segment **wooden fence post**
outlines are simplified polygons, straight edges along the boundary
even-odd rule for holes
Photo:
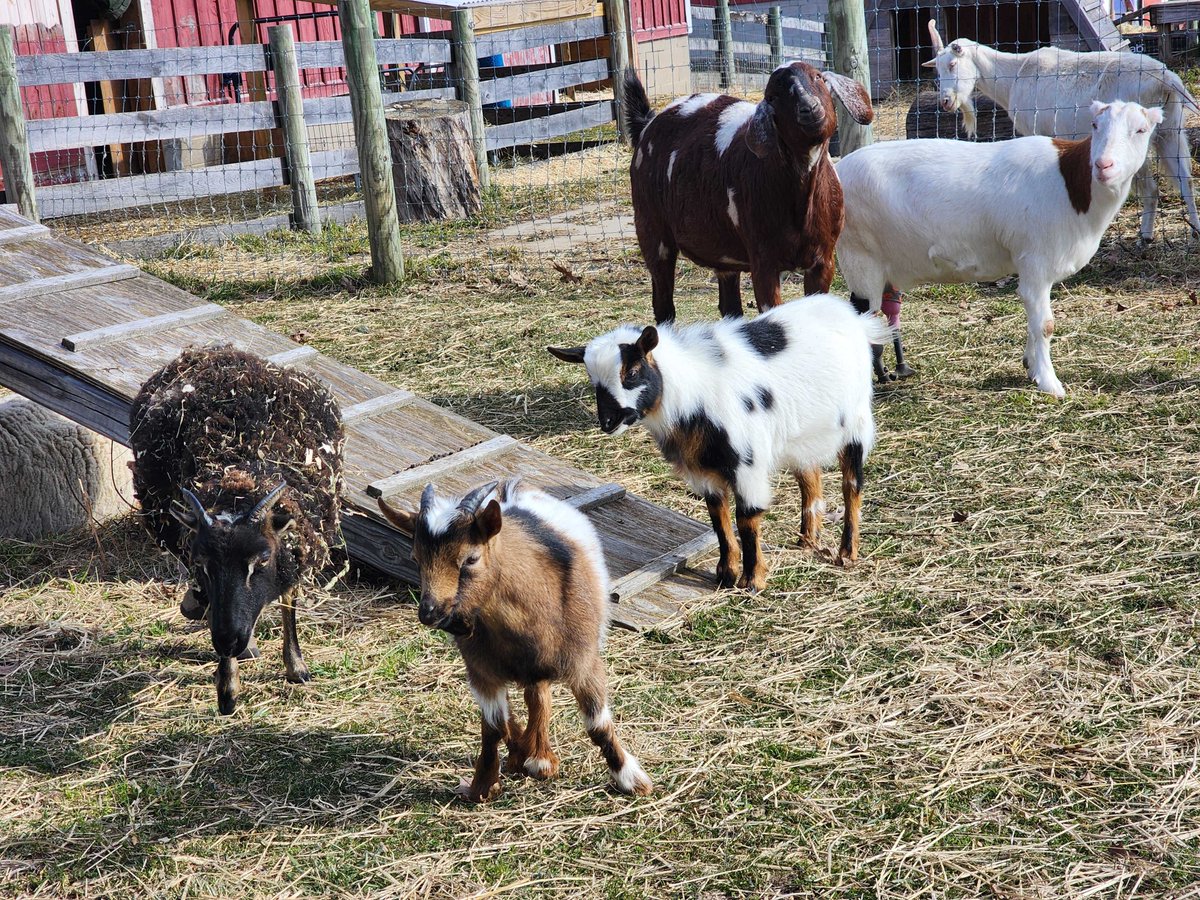
[[[451,17],[454,62],[458,85],[458,98],[467,103],[469,109],[472,141],[478,169],[480,186],[485,192],[490,186],[490,174],[488,166],[486,137],[479,80],[478,56],[476,48],[474,18],[470,8],[460,8],[452,11]]]
[[[36,222],[39,218],[34,189],[34,180],[28,145],[27,133],[16,69],[15,30],[9,26],[0,26],[0,168],[3,172],[7,200],[17,204],[21,215]]]
[[[372,258],[372,279],[379,283],[393,283],[405,277],[390,153],[386,130],[378,65],[374,42],[373,14],[367,0],[339,0],[338,6],[346,68]]]
[[[604,6],[605,29],[609,42],[609,69],[614,98],[614,113],[620,140],[627,141],[625,116],[624,77],[630,64],[629,45],[629,28],[625,4],[626,0],[605,0]]]
[[[293,205],[292,228],[305,231],[314,236],[320,235],[321,227],[314,175],[311,163],[308,135],[303,110],[303,101],[295,46],[290,24],[273,26],[269,31],[271,61],[278,97],[279,116],[282,120],[286,157]]]
[[[827,24],[834,71],[857,80],[870,93],[871,89],[867,49],[867,33],[864,4],[863,0],[829,0]],[[873,131],[871,125],[858,125],[842,108],[839,112],[839,153],[843,157],[857,149],[873,143]]]
[[[771,70],[778,68],[783,64],[783,39],[782,10],[779,5],[769,7],[768,11],[767,34],[770,51]]]
[[[733,48],[732,25],[729,6],[729,0],[717,0],[717,28],[718,62],[721,73],[721,88],[727,91],[732,89],[735,75],[735,61]]]

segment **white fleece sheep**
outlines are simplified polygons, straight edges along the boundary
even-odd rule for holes
[[[85,492],[97,521],[120,514],[129,508],[122,498],[133,498],[128,463],[131,457],[127,449],[22,397],[0,399],[0,538],[27,540],[83,526],[88,520]]]

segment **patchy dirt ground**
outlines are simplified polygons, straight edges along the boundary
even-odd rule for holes
[[[1200,256],[1171,200],[1157,244],[1136,246],[1136,209],[1126,209],[1090,267],[1055,291],[1054,360],[1069,395],[1060,403],[1030,389],[1020,366],[1025,321],[1014,283],[917,290],[905,301],[905,332],[916,377],[878,392],[879,445],[868,463],[862,563],[846,572],[797,549],[798,491],[782,479],[765,527],[773,575],[763,596],[717,591],[647,634],[614,633],[607,650],[617,724],[658,784],[647,801],[614,795],[563,691],[551,726],[563,772],[550,784],[512,778],[491,807],[465,808],[451,793],[476,751],[476,720],[453,646],[419,625],[410,599],[366,578],[310,596],[300,637],[315,680],[301,689],[284,683],[277,616],[268,612],[258,630],[264,658],[244,667],[244,700],[232,720],[216,717],[207,636],[178,615],[179,574],[126,516],[89,533],[0,546],[0,894],[37,897],[220,896],[520,897],[1179,898],[1200,896],[1200,304]],[[331,227],[320,240],[286,234],[174,249],[150,268],[281,333],[304,333],[317,348],[677,509],[703,515],[642,432],[604,438],[580,372],[545,355],[546,344],[582,341],[616,322],[649,320],[648,281],[630,242],[609,239],[526,255],[487,236],[529,213],[579,204],[568,188],[494,206],[479,223],[408,230],[409,280],[388,289],[364,281],[367,244],[361,225]],[[708,273],[682,267],[678,300],[683,319],[711,318],[717,293]],[[588,202],[619,204],[618,182],[599,181]]]

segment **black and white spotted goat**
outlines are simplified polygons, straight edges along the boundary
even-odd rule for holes
[[[585,347],[547,349],[560,360],[585,364],[596,391],[599,426],[607,434],[618,434],[633,424],[644,423],[665,456],[694,491],[705,499],[720,546],[717,576],[723,587],[734,585],[739,554],[730,523],[729,492],[734,493],[742,566],[738,587],[763,590],[767,576],[759,539],[761,517],[772,501],[774,476],[780,471],[792,471],[802,492],[801,546],[816,547],[823,509],[821,469],[839,461],[846,509],[838,561],[844,563],[857,559],[863,464],[874,443],[871,344],[890,339],[890,328],[878,317],[857,314],[844,299],[828,294],[809,296],[772,309],[749,321],[729,318],[713,323],[639,328],[628,324],[595,338]]]

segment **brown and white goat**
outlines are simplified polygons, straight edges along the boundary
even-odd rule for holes
[[[804,269],[805,294],[828,292],[834,273],[834,249],[844,221],[842,193],[826,148],[837,127],[831,92],[837,95],[856,122],[868,123],[874,118],[869,96],[857,81],[796,61],[780,67],[769,77],[762,102],[755,104],[720,94],[695,94],[675,100],[656,116],[636,72],[630,69],[625,82],[628,128],[634,153],[630,171],[635,224],[640,247],[652,280],[654,314],[658,324],[675,318],[673,297],[676,261],[680,252],[697,264],[717,271],[720,311],[723,316],[741,315],[740,273],[750,271],[757,309],[764,310],[780,303],[780,273]]]
[[[504,741],[509,752],[505,772],[543,779],[555,776],[560,762],[550,747],[548,731],[552,682],[565,681],[577,700],[590,738],[601,749],[616,787],[626,794],[648,795],[653,785],[635,757],[618,742],[607,700],[606,673],[600,653],[608,622],[608,576],[597,534],[583,513],[539,491],[522,489],[513,481],[483,485],[456,499],[438,497],[432,484],[425,488],[418,513],[394,509],[380,499],[379,508],[391,523],[414,536],[413,553],[421,578],[420,622],[452,634],[466,666],[469,687],[482,712],[482,744],[472,780],[461,784],[458,792],[472,803],[493,799],[499,788],[499,742]],[[529,722],[524,729],[508,707],[508,684],[523,687]]]

